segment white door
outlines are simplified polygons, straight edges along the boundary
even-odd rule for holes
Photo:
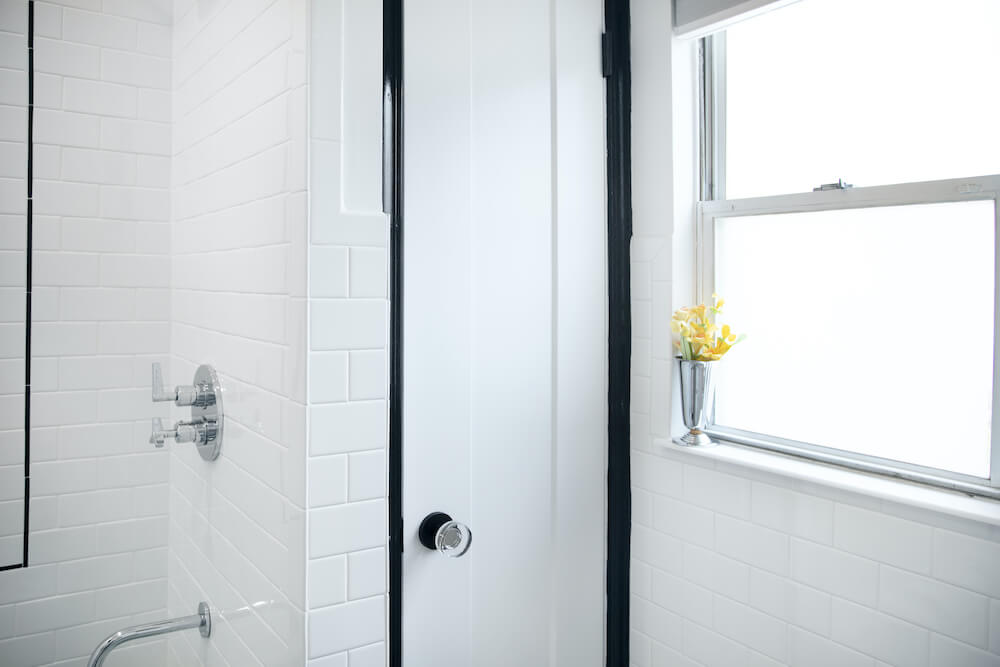
[[[601,0],[404,0],[404,369],[403,478],[404,482],[403,655],[405,667],[539,666],[600,667],[604,652],[606,412],[606,239],[604,85],[600,70]],[[448,558],[419,544],[416,532],[423,517],[441,511],[472,529],[472,547],[462,558]]]

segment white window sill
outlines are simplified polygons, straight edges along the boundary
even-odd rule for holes
[[[656,438],[653,444],[671,452],[705,460],[763,472],[779,476],[927,510],[994,526],[1000,526],[1000,501],[977,497],[907,481],[837,467],[768,451],[726,443],[708,447],[681,447],[668,439]]]

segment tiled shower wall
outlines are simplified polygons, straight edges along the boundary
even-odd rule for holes
[[[715,667],[791,665],[801,667],[1000,667],[1000,528],[734,465],[713,463],[663,446],[671,434],[671,358],[669,314],[693,293],[689,273],[672,267],[690,265],[693,179],[696,147],[689,123],[695,108],[693,91],[672,90],[670,64],[678,71],[693,66],[692,43],[671,44],[670,2],[633,0],[633,198],[635,236],[632,243],[633,350],[632,365],[632,460],[633,480],[631,662],[636,667]],[[662,122],[674,114],[675,129]],[[662,158],[674,154],[675,166]]]
[[[311,4],[310,95],[310,288],[309,421],[308,656],[316,667],[378,667],[385,664],[386,468],[387,220],[381,209],[381,159],[382,3],[369,0],[313,0]]]
[[[172,266],[172,383],[189,382],[198,364],[213,363],[223,380],[226,429],[221,458],[211,463],[202,461],[192,446],[173,446],[170,467],[169,611],[172,616],[192,613],[201,599],[219,611],[210,642],[191,632],[169,639],[169,665],[207,664],[296,666],[304,663],[306,358],[306,9],[305,0],[241,0],[237,1],[175,0],[174,11]]]
[[[80,0],[69,2],[35,2],[34,269],[32,348],[32,480],[30,568],[0,574],[0,654],[3,664],[79,664],[103,636],[127,624],[164,616],[166,606],[167,455],[148,446],[149,417],[156,413],[149,401],[150,362],[166,361],[169,348],[169,164],[170,12],[162,3]],[[162,664],[166,645],[161,641],[128,649],[114,659],[117,664]],[[4,2],[4,12],[28,3]]]

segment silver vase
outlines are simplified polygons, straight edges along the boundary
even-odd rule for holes
[[[715,381],[713,371],[716,361],[691,361],[675,358],[679,368],[681,404],[684,425],[690,430],[679,438],[675,438],[674,442],[682,446],[711,445],[717,444],[703,430],[710,425],[714,413]]]

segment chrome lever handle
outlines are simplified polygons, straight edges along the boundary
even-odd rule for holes
[[[418,530],[418,537],[421,543],[425,548],[436,551],[448,557],[457,558],[462,556],[471,548],[472,536],[471,531],[468,526],[454,520],[447,514],[440,512],[432,512],[423,519]]]
[[[177,443],[185,443],[190,442],[200,446],[207,444],[215,439],[217,431],[215,424],[205,421],[193,422],[178,421],[172,429],[164,429],[161,418],[152,418],[152,431],[148,442],[159,448],[163,447],[167,438],[172,438]]]
[[[164,389],[162,370],[160,363],[154,362],[152,366],[152,402],[159,402],[173,401],[178,407],[189,406],[197,406],[201,407],[214,404],[216,397],[212,387],[203,384],[195,385],[178,385],[171,391]]]
[[[158,448],[162,448],[164,445],[167,438],[176,438],[176,430],[163,430],[162,418],[152,418],[152,428],[149,443],[154,445]]]

